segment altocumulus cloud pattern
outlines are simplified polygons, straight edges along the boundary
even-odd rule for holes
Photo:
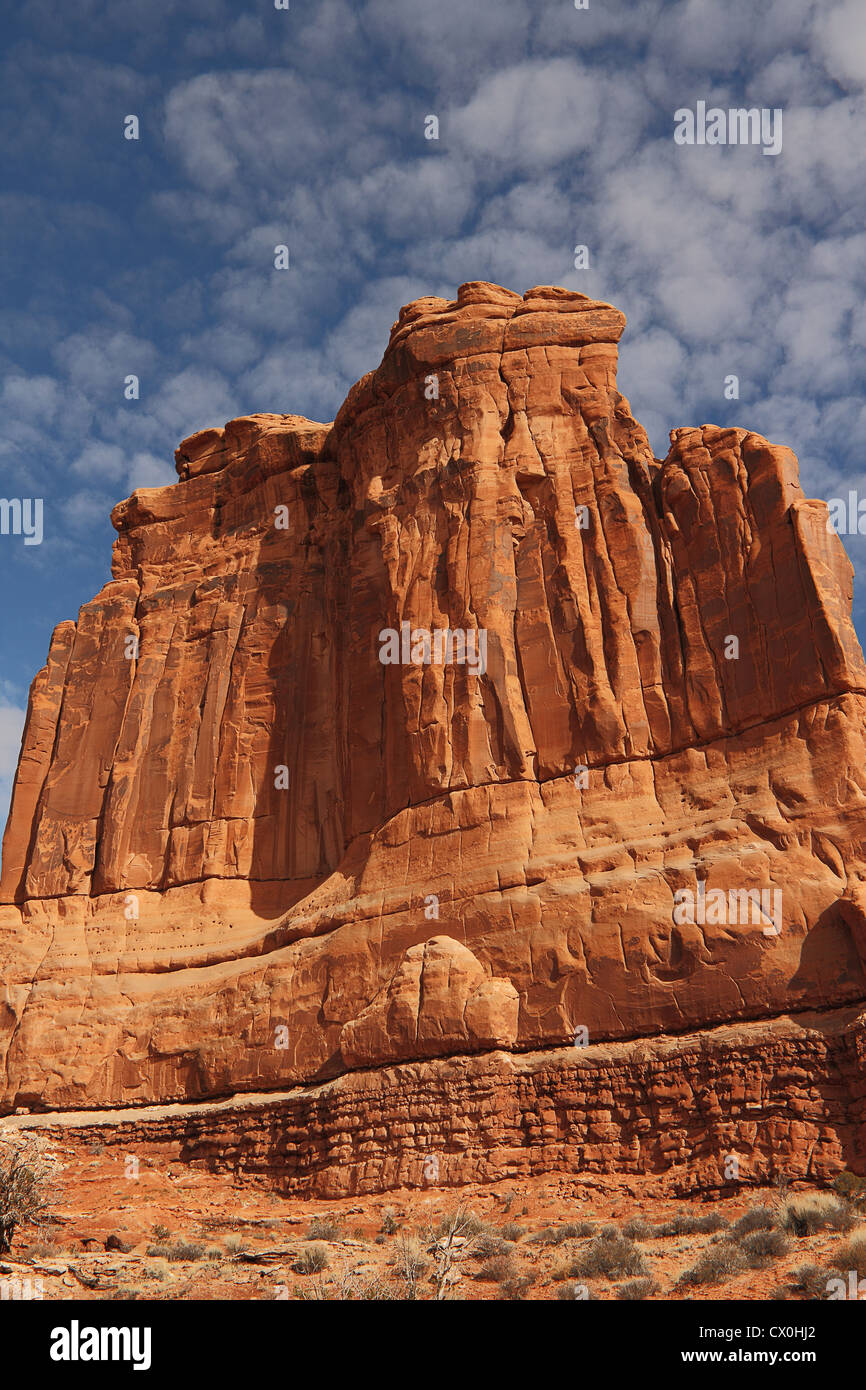
[[[288,410],[326,421],[384,345],[397,305],[425,293],[451,296],[461,280],[486,278],[518,290],[551,282],[617,303],[628,315],[619,379],[661,456],[672,424],[740,423],[798,451],[806,495],[843,498],[862,483],[866,246],[862,176],[866,21],[858,1],[778,0],[756,17],[751,0],[573,4],[501,0],[376,0],[363,4],[293,2],[287,13],[259,5],[161,1],[140,7],[85,0],[73,9],[38,0],[6,18],[2,89],[7,270],[0,346],[3,495],[44,499],[44,541],[36,547],[9,536],[0,547],[0,578],[12,598],[0,615],[0,797],[7,800],[29,680],[44,659],[50,632],[107,578],[111,506],[135,488],[172,482],[176,440],[205,424],[260,410]],[[719,106],[784,110],[784,149],[770,160],[756,146],[680,147],[672,139],[675,110]],[[273,273],[273,247],[289,249],[289,273]],[[137,398],[127,399],[123,383],[133,374],[141,382]],[[863,557],[861,538],[847,535],[854,564]],[[726,399],[724,382],[737,376],[739,399]],[[854,616],[863,631],[863,593],[857,589]]]

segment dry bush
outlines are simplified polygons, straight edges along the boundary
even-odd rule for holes
[[[491,1229],[495,1234],[495,1228],[491,1228],[478,1216],[461,1205],[441,1218],[433,1233],[435,1238],[449,1238],[474,1239]]]
[[[641,1217],[631,1217],[622,1227],[623,1234],[630,1239],[637,1240],[651,1238],[653,1234],[653,1226]]]
[[[655,1282],[648,1277],[629,1280],[617,1289],[617,1299],[624,1301],[638,1301],[647,1297],[657,1289]]]
[[[741,1239],[741,1247],[750,1266],[756,1268],[786,1254],[790,1248],[790,1243],[782,1231],[760,1229],[753,1231]]]
[[[498,1235],[484,1233],[478,1237],[475,1245],[474,1253],[478,1259],[489,1259],[499,1256],[505,1257],[512,1256],[514,1252],[514,1244]]]
[[[149,1245],[146,1249],[146,1255],[155,1258],[159,1258],[173,1262],[191,1262],[200,1260],[205,1250],[204,1244],[179,1239],[170,1244],[162,1243]]]
[[[410,1302],[419,1298],[419,1285],[429,1267],[429,1262],[417,1241],[404,1233],[401,1237],[397,1248],[396,1269],[398,1279],[402,1282],[405,1290],[403,1297]]]
[[[503,1283],[519,1274],[518,1267],[511,1254],[498,1254],[487,1260],[482,1264],[477,1273],[476,1278],[483,1281],[499,1283]]]
[[[859,1204],[866,1201],[866,1177],[855,1174],[845,1169],[833,1182],[832,1187],[837,1194],[852,1203]]]
[[[498,1282],[497,1297],[504,1300],[523,1300],[527,1295],[534,1281],[534,1276],[530,1274],[522,1274],[516,1269]]]
[[[544,1228],[528,1238],[531,1242],[544,1245],[558,1245],[570,1239],[582,1239],[599,1234],[599,1223],[581,1222],[575,1223],[564,1223],[558,1226]]]
[[[720,1241],[704,1252],[693,1265],[680,1276],[678,1283],[689,1286],[721,1283],[732,1275],[742,1272],[747,1263],[745,1255],[738,1245],[725,1241]]]
[[[859,1278],[866,1277],[866,1228],[861,1227],[853,1231],[848,1241],[835,1252],[835,1257],[846,1271],[852,1270],[856,1272]]]
[[[337,1241],[341,1239],[341,1229],[337,1221],[330,1216],[313,1218],[308,1229],[308,1239],[322,1241]]]
[[[828,1281],[837,1275],[838,1271],[829,1271],[813,1263],[808,1263],[793,1271],[790,1277],[789,1284],[792,1289],[803,1294],[810,1299],[819,1299],[826,1298]]]
[[[179,1240],[172,1245],[169,1259],[176,1262],[187,1262],[198,1261],[204,1255],[205,1247],[202,1243],[193,1241]]]
[[[613,1279],[629,1276],[645,1276],[648,1272],[643,1256],[633,1241],[624,1235],[614,1226],[607,1226],[591,1242],[587,1249],[572,1262],[570,1273],[577,1277],[604,1276]]]
[[[526,1233],[526,1228],[514,1222],[508,1222],[501,1227],[499,1233],[504,1240],[511,1242],[518,1242]]]
[[[475,1215],[460,1205],[454,1212],[443,1218],[435,1228],[428,1228],[428,1253],[433,1256],[434,1268],[431,1279],[435,1286],[434,1298],[438,1301],[445,1300],[458,1272],[455,1266],[473,1253],[481,1236],[490,1233],[490,1229]]]
[[[304,1247],[292,1266],[294,1272],[300,1274],[313,1274],[321,1272],[329,1266],[329,1256],[324,1244],[311,1244]]]
[[[777,1218],[776,1214],[771,1207],[763,1206],[753,1206],[734,1222],[730,1230],[733,1239],[738,1240],[754,1232],[771,1230],[775,1227]]]
[[[847,1231],[855,1224],[856,1216],[849,1203],[834,1193],[822,1192],[789,1199],[781,1206],[779,1224],[786,1230],[800,1238],[812,1235],[823,1230]]]
[[[16,1228],[25,1223],[38,1227],[44,1225],[48,1217],[48,1198],[53,1186],[59,1166],[45,1157],[44,1146],[32,1139],[15,1137],[0,1142],[0,1254],[10,1252]]]
[[[666,1237],[699,1234],[711,1234],[725,1229],[729,1224],[726,1218],[718,1212],[699,1214],[683,1210],[667,1221],[653,1228],[653,1235],[657,1237]]]

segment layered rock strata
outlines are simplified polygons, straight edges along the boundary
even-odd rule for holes
[[[866,1019],[854,1008],[827,1015],[808,1015],[716,1029],[703,1034],[521,1054],[498,1052],[390,1065],[282,1093],[252,1093],[223,1101],[8,1118],[5,1127],[44,1133],[78,1151],[99,1145],[124,1156],[135,1154],[164,1164],[177,1161],[238,1177],[261,1177],[288,1196],[342,1197],[397,1189],[430,1189],[562,1173],[578,1182],[614,1175],[639,1178],[641,1192],[671,1197],[736,1191],[749,1186],[829,1182],[843,1169],[863,1170],[866,1133]]]

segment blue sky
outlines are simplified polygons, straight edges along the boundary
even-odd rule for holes
[[[848,0],[594,0],[580,12],[567,0],[293,0],[287,12],[267,0],[159,0],[121,5],[115,0],[31,0],[5,9],[1,91],[3,291],[0,319],[0,495],[45,498],[44,543],[0,536],[0,811],[4,819],[29,683],[45,658],[53,625],[72,617],[109,577],[112,506],[136,487],[174,482],[173,449],[184,435],[243,413],[277,410],[331,420],[352,381],[378,363],[400,306],[420,294],[452,295],[461,281],[488,278],[520,292],[536,284],[557,283],[615,302],[630,319],[621,351],[620,385],[662,456],[670,428],[712,422],[750,427],[798,453],[807,494],[829,498],[865,488],[862,441],[866,435],[866,178],[866,4]],[[770,158],[758,147],[683,147],[673,143],[674,111],[698,102],[783,109],[783,152]],[[855,585],[855,618],[866,635],[866,585]],[[291,269],[274,271],[274,245],[289,245]],[[866,574],[866,537],[845,541]],[[140,376],[140,400],[124,401],[124,377]],[[574,245],[589,246],[590,269],[574,270]],[[124,140],[124,117],[139,116],[140,140]],[[724,378],[739,376],[740,400],[724,400]],[[425,116],[439,116],[440,140],[424,139]]]

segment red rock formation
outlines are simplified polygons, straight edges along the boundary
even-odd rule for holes
[[[47,664],[34,683],[4,849],[0,919],[2,1104],[65,1108],[136,1104],[283,1088],[411,1059],[562,1047],[582,1028],[591,1047],[866,1001],[864,661],[850,621],[851,567],[820,503],[803,498],[794,455],[743,429],[679,429],[659,462],[615,383],[620,312],[560,288],[511,292],[472,282],[451,302],[424,298],[402,310],[381,365],[355,385],[331,427],[290,416],[251,416],[182,443],[176,487],[138,491],[115,509],[114,579],[54,636]],[[408,624],[423,656],[422,631],[464,633],[484,662],[382,664],[383,632]],[[770,916],[748,911],[740,891],[765,892]],[[707,892],[691,917],[676,894]]]
[[[563,1172],[575,1178],[641,1176],[642,1192],[668,1197],[765,1185],[775,1181],[825,1183],[863,1156],[862,1139],[866,1114],[866,1028],[856,1006],[826,1014],[723,1027],[696,1034],[519,1054],[500,1051],[396,1064],[348,1073],[319,1085],[192,1104],[7,1117],[5,1129],[52,1134],[66,1151],[101,1145],[126,1153],[155,1152],[163,1165],[175,1159],[220,1172],[267,1177],[286,1194],[333,1198],[392,1189],[446,1187]]]

